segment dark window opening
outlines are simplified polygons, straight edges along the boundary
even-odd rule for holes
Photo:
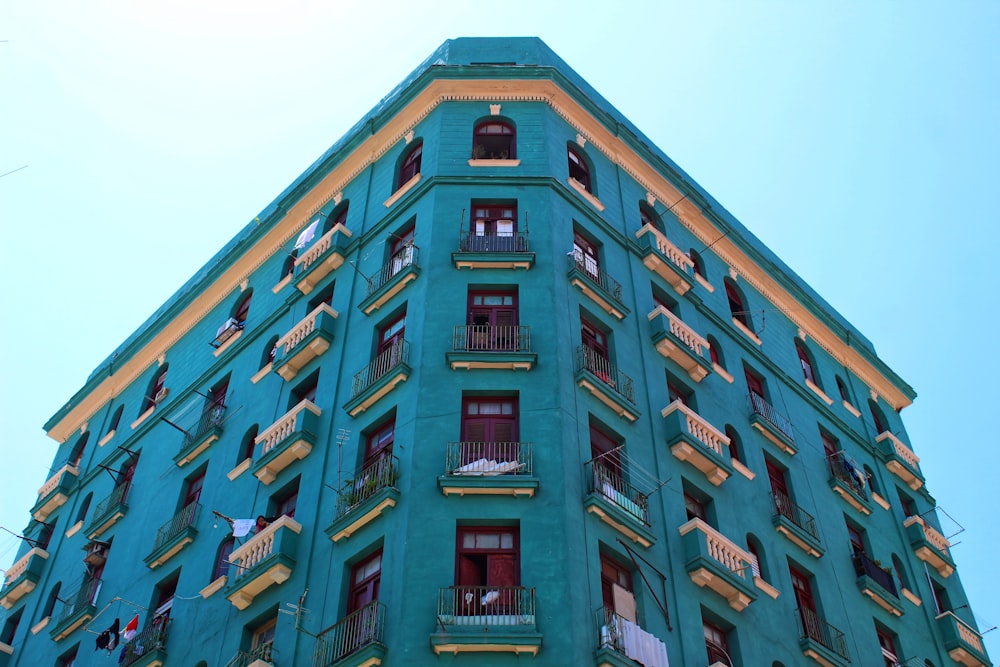
[[[512,126],[508,123],[500,121],[487,121],[476,126],[474,131],[472,155],[472,159],[515,159],[515,132]]]

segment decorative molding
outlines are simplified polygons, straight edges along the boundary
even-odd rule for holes
[[[247,277],[245,277],[240,281],[239,286],[241,293],[246,291],[248,287],[248,282],[249,282]]]
[[[84,421],[80,426],[80,431],[81,435],[87,431],[89,426],[89,421]]]
[[[344,192],[340,191],[333,195],[334,206],[339,206],[343,198],[343,193]]]
[[[805,330],[800,327],[799,327],[797,331],[797,334],[800,339],[804,342],[806,341],[806,334]]]
[[[656,196],[652,192],[648,191],[646,193],[646,199],[647,203],[650,207],[654,207],[657,200]]]
[[[739,274],[735,267],[730,264],[729,267],[729,275],[731,279],[735,281],[739,278]]]
[[[405,144],[408,145],[412,142],[415,136],[415,133],[413,129],[410,129],[404,136]]]
[[[587,138],[581,134],[577,133],[575,140],[578,145],[583,148],[587,142]]]
[[[489,104],[490,112],[490,116],[499,116],[501,112],[501,104]]]
[[[162,367],[165,363],[165,352],[161,352],[157,359],[157,363],[159,367]]]

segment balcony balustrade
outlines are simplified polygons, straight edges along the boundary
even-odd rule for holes
[[[685,553],[685,568],[692,580],[697,586],[707,588],[722,596],[735,611],[741,612],[757,597],[753,583],[752,556],[699,518],[693,518],[679,528]]]
[[[703,353],[709,346],[707,341],[686,324],[677,316],[662,306],[657,306],[649,315],[652,340],[658,352],[664,357],[672,360],[685,370],[693,381],[700,382],[712,369],[711,361],[706,359]]]
[[[58,620],[50,632],[50,634],[54,641],[60,641],[92,619],[97,614],[96,603],[101,587],[101,579],[85,576],[79,588],[62,599],[63,606],[59,614]]]
[[[790,499],[788,495],[780,491],[773,491],[773,496],[775,511],[772,520],[778,532],[784,535],[792,542],[812,556],[818,558],[825,552],[821,545],[814,518]]]
[[[901,479],[913,490],[918,490],[924,485],[924,480],[919,468],[919,457],[892,433],[885,431],[876,438],[877,447],[883,458],[887,469]]]
[[[530,251],[527,232],[519,231],[484,235],[472,231],[461,234],[458,251],[452,254],[452,260],[455,268],[484,269],[530,269],[535,261],[535,253]]]
[[[276,342],[278,352],[273,363],[273,368],[283,380],[290,381],[309,363],[323,354],[328,350],[333,339],[333,329],[338,313],[325,303],[321,303]]]
[[[640,627],[637,623],[629,620],[606,607],[596,609],[595,616],[598,642],[596,651],[597,667],[633,667],[637,664],[667,664],[666,646],[659,638]]]
[[[903,524],[908,538],[916,556],[938,571],[941,576],[947,578],[955,571],[955,564],[950,555],[950,543],[947,538],[920,516],[909,516]]]
[[[195,525],[200,513],[200,505],[196,501],[183,507],[180,512],[158,529],[152,551],[144,560],[149,568],[154,569],[166,562],[182,550],[193,541],[198,532]]]
[[[599,267],[593,259],[580,253],[575,253],[568,258],[570,267],[568,277],[571,283],[592,300],[604,311],[620,320],[627,316],[630,311],[623,302],[621,285],[603,269]]]
[[[274,481],[280,472],[295,462],[308,456],[316,443],[317,434],[321,409],[309,400],[304,399],[256,437],[255,443],[260,446],[260,455],[252,464],[251,469],[256,477],[266,485]]]
[[[385,605],[376,600],[349,614],[334,625],[318,634],[311,667],[334,667],[351,656],[351,665],[379,665],[385,656],[386,650],[384,641],[385,625]]]
[[[372,278],[368,279],[366,298],[361,301],[359,307],[366,314],[370,314],[384,305],[397,294],[418,277],[421,268],[417,262],[419,249],[416,245],[409,245],[404,247],[392,256],[389,260]]]
[[[449,442],[446,451],[445,474],[438,478],[438,485],[444,495],[494,495],[533,496],[538,487],[538,480],[533,474],[532,444],[525,442]]]
[[[236,655],[227,662],[225,667],[271,667],[274,665],[273,658],[273,642],[265,642],[247,651],[239,650]]]
[[[452,369],[492,369],[531,370],[536,362],[537,356],[531,349],[530,326],[469,325],[456,325],[454,329],[451,351],[446,354],[446,359]]]
[[[667,239],[667,237],[654,226],[647,223],[636,232],[643,258],[643,264],[648,268],[670,284],[678,294],[685,294],[693,285],[693,262],[687,255]]]
[[[31,513],[35,520],[43,523],[57,509],[65,504],[74,485],[79,475],[79,471],[76,466],[67,464],[54,473],[38,491],[38,499]]]
[[[352,479],[348,480],[338,497],[333,523],[326,531],[329,537],[335,542],[349,537],[382,514],[396,505],[401,494],[396,486],[399,469],[398,459],[393,456],[383,456],[363,467]]]
[[[650,529],[648,496],[626,481],[620,466],[609,460],[595,459],[585,464],[585,475],[588,481],[588,494],[584,500],[584,509],[635,542],[647,547],[651,546],[656,539]]]
[[[846,639],[843,632],[828,623],[813,610],[803,607],[797,609],[800,631],[800,645],[804,654],[825,667],[843,667],[850,662]]]
[[[226,405],[211,400],[206,406],[194,427],[191,431],[185,432],[180,451],[173,459],[180,468],[193,461],[202,453],[210,448],[213,443],[221,437],[226,409]]]
[[[351,398],[343,407],[353,417],[365,411],[394,389],[399,384],[406,381],[411,371],[409,364],[409,343],[404,340],[398,340],[380,352],[374,360],[354,376],[352,383]]]
[[[294,268],[296,279],[296,288],[304,294],[309,294],[324,278],[343,264],[351,233],[343,224],[339,223],[314,242],[299,255],[295,261]]]
[[[686,461],[704,474],[707,480],[715,486],[719,486],[732,475],[734,469],[731,463],[729,446],[730,438],[718,430],[680,400],[675,400],[662,410],[661,414],[665,421],[668,444],[674,457],[681,461]]]
[[[635,387],[633,379],[621,371],[604,355],[585,345],[577,347],[576,364],[576,376],[577,385],[589,391],[593,396],[613,410],[618,415],[631,421],[636,421],[640,414],[635,402]]]
[[[863,594],[892,615],[901,616],[903,611],[892,572],[883,568],[866,554],[862,552],[856,552],[853,556],[853,562],[857,579],[858,588]]]
[[[119,662],[119,667],[162,667],[166,660],[167,656],[166,646],[171,619],[167,617],[156,617],[151,624],[140,631],[124,645]]]
[[[299,534],[303,527],[291,517],[282,516],[231,553],[229,560],[231,564],[227,597],[237,609],[245,609],[252,603],[255,597],[272,585],[279,585],[290,577],[296,564]]]
[[[110,495],[97,505],[90,523],[85,531],[89,539],[97,539],[126,514],[128,509],[127,500],[131,485],[129,481],[115,486]]]
[[[436,654],[471,652],[508,652],[517,654],[536,655],[541,645],[542,637],[537,631],[536,622],[535,589],[521,586],[451,586],[439,589],[436,620],[441,632],[431,634],[431,644]]]
[[[750,418],[751,425],[765,437],[789,455],[794,455],[798,452],[794,442],[794,432],[791,422],[766,401],[764,397],[754,392],[749,392]]]
[[[47,551],[39,547],[34,547],[14,563],[6,572],[2,589],[0,593],[0,605],[5,609],[11,609],[16,603],[34,590],[38,583],[49,555]]]
[[[945,647],[951,659],[966,667],[989,667],[993,664],[986,652],[981,635],[973,626],[967,623],[950,611],[946,611],[935,618],[937,626],[943,638]]]
[[[851,506],[865,515],[869,515],[872,511],[868,492],[865,472],[849,460],[841,452],[827,457],[827,462],[830,473],[829,482],[831,489]]]

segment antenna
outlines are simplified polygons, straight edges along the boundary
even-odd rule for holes
[[[309,590],[307,586],[299,598],[297,604],[289,603],[284,603],[289,609],[287,610],[283,609],[279,610],[279,613],[295,616],[295,630],[303,633],[311,637],[318,637],[307,630],[302,626],[302,617],[310,611],[304,607],[304,603]]]

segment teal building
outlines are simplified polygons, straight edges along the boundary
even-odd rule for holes
[[[0,590],[0,666],[354,667],[452,664],[623,667],[990,666],[919,462],[899,415],[916,393],[877,356],[871,343],[537,38],[448,40],[284,191],[103,362],[44,426],[59,448],[30,513],[22,547]]]

